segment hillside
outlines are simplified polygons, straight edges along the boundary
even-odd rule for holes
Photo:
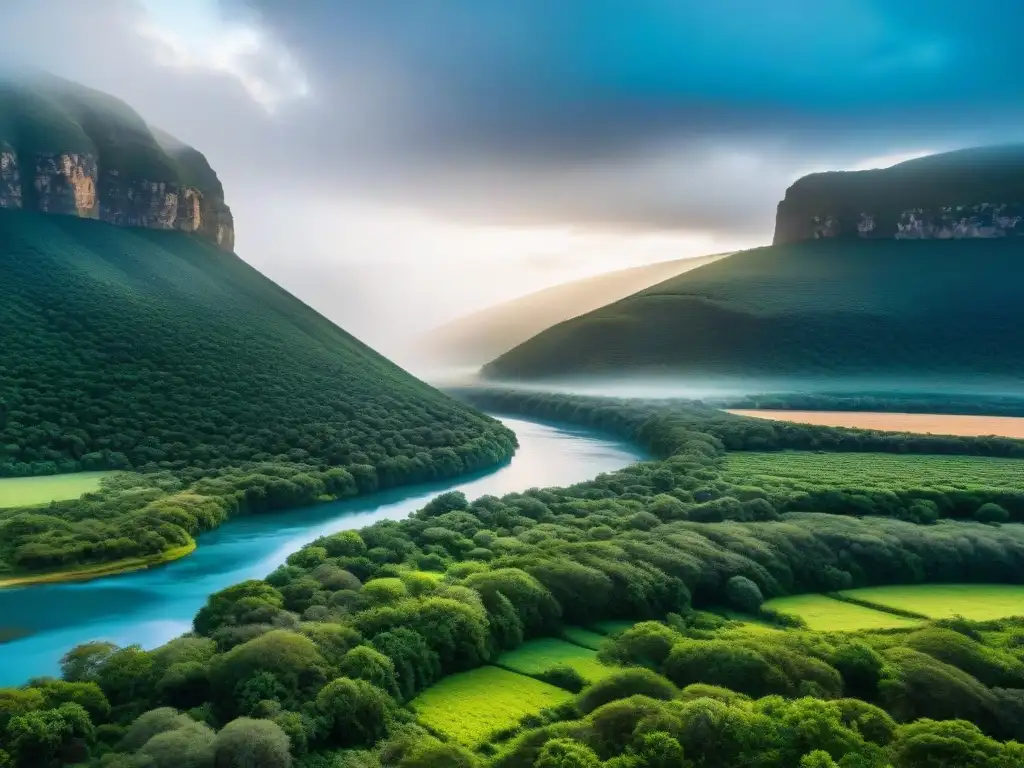
[[[862,171],[815,173],[799,179],[789,188],[778,207],[774,244],[821,238],[895,239],[958,239],[995,238],[1024,235],[1024,144],[963,149],[910,160],[884,169]]]
[[[668,261],[621,270],[551,287],[459,318],[425,334],[417,345],[418,352],[432,363],[463,366],[474,365],[478,366],[511,349],[553,325],[589,312],[674,276],[716,260],[727,254],[717,254],[709,256]]]
[[[1002,238],[959,241],[895,241],[823,240],[749,250],[672,279],[599,310],[555,326],[490,363],[483,372],[491,378],[525,379],[562,378],[592,374],[817,377],[946,377],[947,384],[1024,377],[1024,342],[1015,330],[1024,320],[1019,278],[1024,240]]]
[[[23,81],[0,81],[0,208],[27,209],[103,220],[118,225],[193,232],[227,250],[234,249],[234,225],[219,178],[202,154],[169,135],[150,126],[128,105],[109,95],[55,77],[39,74]]]
[[[32,513],[0,512],[0,569],[40,569],[147,554],[188,543],[189,536],[235,513],[291,506],[399,484],[454,476],[500,462],[512,453],[514,437],[497,422],[454,401],[408,375],[255,271],[239,258],[193,236],[177,232],[119,228],[99,221],[0,209],[0,476],[42,475],[81,470],[136,469],[146,474],[130,475],[92,501],[58,503]]]

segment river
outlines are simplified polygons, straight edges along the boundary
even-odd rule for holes
[[[363,527],[379,520],[403,518],[442,491],[462,490],[470,499],[484,495],[499,495],[540,487],[570,485],[622,467],[646,457],[631,445],[588,431],[509,418],[501,419],[517,436],[521,447],[510,462],[493,472],[460,481],[386,491],[363,498],[262,515],[237,518],[198,538],[198,548],[190,556],[158,568],[80,583],[47,585],[0,590],[0,624],[30,633],[20,639],[0,645],[0,686],[18,685],[33,677],[59,674],[59,658],[74,645],[94,640],[154,647],[190,630],[191,619],[212,593],[246,579],[261,578],[283,563],[288,555],[319,536],[343,530]]]

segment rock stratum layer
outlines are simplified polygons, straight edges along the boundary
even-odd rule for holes
[[[868,171],[817,173],[801,178],[790,187],[778,207],[774,243],[781,244],[807,240],[835,238],[860,239],[989,239],[1024,235],[1024,145],[966,149],[907,161],[888,168]]]
[[[60,79],[37,76],[28,81],[0,83],[0,208],[32,210],[101,220],[119,226],[181,231],[194,234],[226,250],[234,250],[234,224],[219,179],[202,154],[166,134],[150,128],[129,106],[110,96]]]

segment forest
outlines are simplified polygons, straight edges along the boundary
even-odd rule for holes
[[[40,508],[0,510],[0,572],[36,571],[157,553],[176,547],[230,515],[312,503],[396,485],[452,477],[506,461],[515,449],[514,436],[503,425],[419,382],[265,278],[239,258],[182,233],[122,228],[72,217],[0,209],[0,349],[0,476],[39,476],[88,470],[131,470],[93,496]]]
[[[780,389],[798,388],[815,379],[838,389],[857,379],[933,385],[951,382],[1017,391],[1024,364],[1024,347],[1003,330],[1021,321],[1021,311],[1012,282],[1000,278],[1013,274],[1024,247],[1020,238],[957,240],[859,240],[855,238],[790,243],[742,251],[545,330],[487,364],[482,372],[495,381],[572,381],[585,377],[606,376],[640,379],[677,375],[733,381],[741,385],[767,378],[786,381]]]
[[[968,488],[972,501],[873,494],[878,488],[856,489],[856,472],[806,510],[808,490],[781,482],[763,488],[729,467],[733,457],[790,457],[795,449],[817,458],[944,458],[967,463],[1020,460],[1022,445],[1012,440],[899,435],[766,422],[727,415],[701,404],[643,402],[492,391],[462,391],[458,395],[489,410],[593,427],[635,441],[656,458],[576,485],[470,500],[457,491],[439,495],[408,518],[326,536],[299,550],[264,580],[243,582],[212,595],[194,619],[192,632],[154,650],[92,642],[67,651],[60,677],[0,691],[0,760],[18,768],[81,764],[106,768],[427,768],[628,768],[788,766],[795,768],[931,768],[935,766],[1010,768],[1024,759],[1024,621],[1007,617],[978,623],[959,618],[923,621],[904,628],[855,632],[810,631],[797,617],[763,608],[772,597],[896,584],[1024,582],[1024,526],[1002,522],[1021,512],[1000,486]],[[536,708],[502,729],[486,730],[475,711],[453,707],[475,693]],[[975,514],[986,505],[998,506],[1008,517]]]

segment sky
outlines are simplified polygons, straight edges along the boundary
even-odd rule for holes
[[[1021,0],[990,0],[980,13],[967,15],[958,0],[445,0],[0,0],[0,65],[40,67],[122,97],[149,121],[203,151],[221,177],[236,217],[238,254],[300,297],[384,353],[398,353],[402,340],[464,313],[565,280],[656,261],[757,246],[771,241],[776,205],[795,178],[819,170],[882,167],[907,158],[963,146],[1021,140],[1024,94],[1017,43],[1024,16]]]

